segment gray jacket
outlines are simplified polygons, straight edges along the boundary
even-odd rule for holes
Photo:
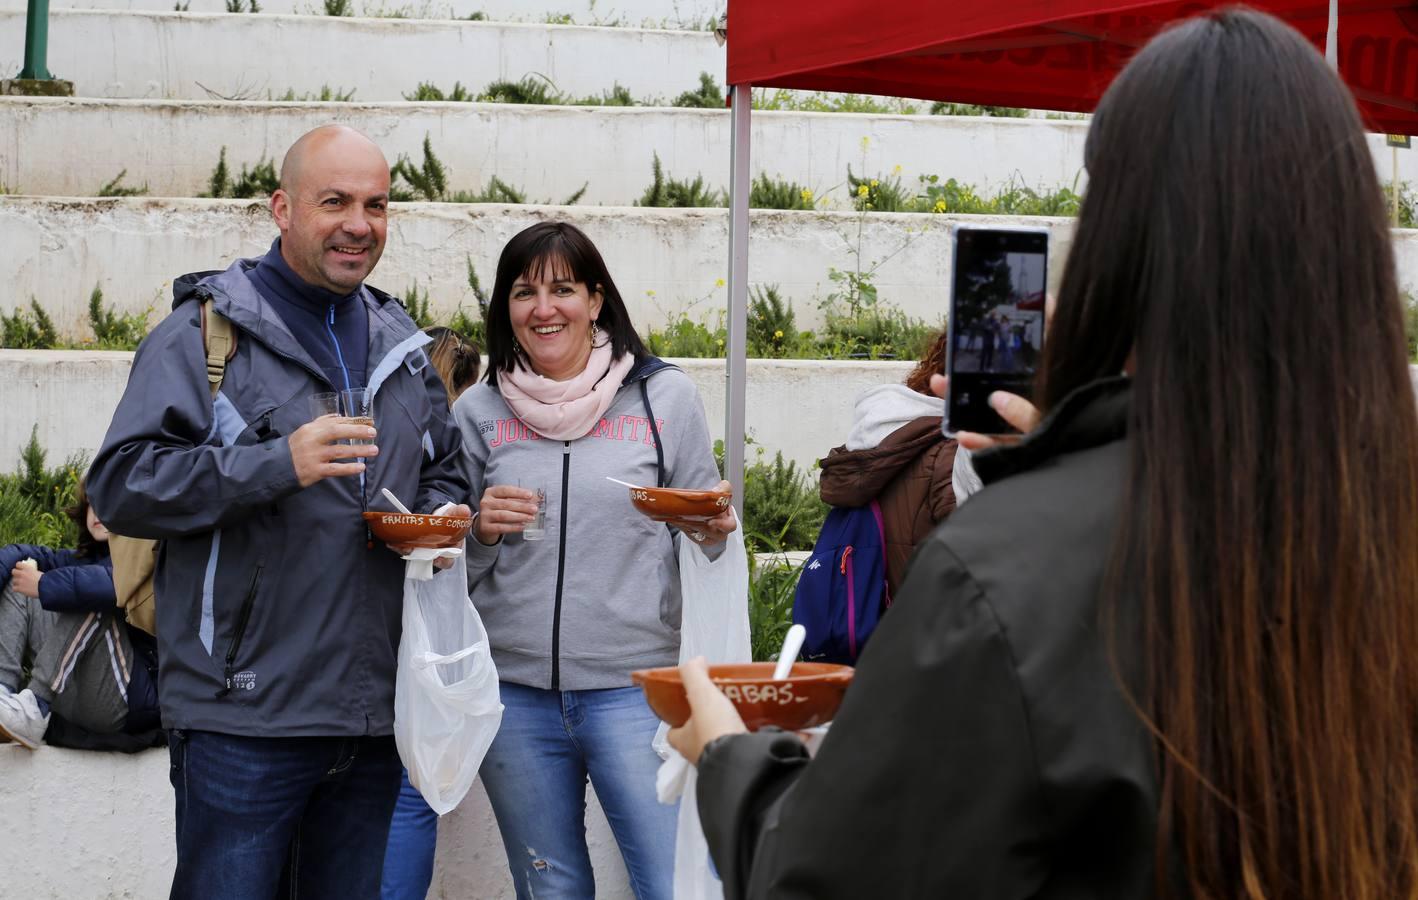
[[[466,499],[467,486],[456,465],[461,440],[449,421],[445,389],[421,348],[428,342],[396,301],[367,287],[360,292],[369,317],[369,366],[380,452],[363,476],[326,479],[302,490],[293,467],[287,437],[310,419],[308,397],[334,388],[244,274],[257,260],[241,260],[224,272],[184,276],[174,286],[174,310],[145,340],[136,355],[129,382],[88,478],[89,495],[102,520],[118,533],[163,540],[155,580],[163,725],[167,727],[271,737],[377,735],[392,733],[395,662],[401,627],[403,562],[368,533],[360,512],[390,507],[375,500],[386,486],[418,512]],[[228,364],[220,393],[213,404],[207,382],[197,297],[206,295],[237,330],[237,354]]]
[[[541,689],[582,690],[630,686],[630,670],[677,664],[681,613],[677,545],[680,533],[635,511],[626,488],[606,480],[607,475],[637,485],[656,486],[662,448],[666,487],[709,489],[719,482],[703,408],[692,381],[681,371],[653,358],[637,363],[600,422],[585,436],[568,442],[541,438],[512,413],[496,388],[482,382],[464,393],[454,405],[454,416],[464,436],[464,469],[477,501],[486,484],[543,485],[547,493],[546,534],[540,542],[510,534],[491,548],[469,538],[467,563],[473,601],[487,629],[500,679]],[[657,426],[653,430],[646,412],[647,398]]]

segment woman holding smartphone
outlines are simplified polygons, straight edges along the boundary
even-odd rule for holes
[[[1043,358],[1040,424],[1019,443],[974,457],[986,487],[920,546],[897,602],[864,653],[855,682],[814,760],[794,735],[745,732],[732,706],[708,682],[702,662],[683,667],[695,714],[670,740],[701,769],[697,794],[706,835],[729,897],[1064,897],[1378,900],[1418,898],[1418,411],[1408,375],[1392,249],[1377,177],[1352,97],[1310,44],[1278,19],[1230,10],[1196,18],[1159,36],[1135,57],[1099,103],[1085,150],[1090,179]]]
[[[633,510],[627,490],[607,477],[637,485],[728,489],[718,475],[701,400],[687,374],[647,353],[600,254],[583,232],[564,222],[533,225],[511,239],[500,257],[487,317],[487,380],[464,393],[453,406],[478,511],[466,562],[474,601],[489,634],[506,710],[480,774],[493,806],[519,897],[591,897],[595,889],[585,837],[585,788],[588,777],[606,814],[638,898],[670,898],[677,809],[658,803],[654,785],[660,759],[650,746],[659,724],[628,675],[634,669],[671,665],[678,661],[680,608],[677,542],[688,540],[716,557],[735,523],[732,510],[706,523],[656,523]]]

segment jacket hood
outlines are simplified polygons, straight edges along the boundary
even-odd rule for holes
[[[850,451],[844,446],[833,449],[821,462],[820,492],[824,501],[833,506],[854,507],[865,505],[878,496],[897,475],[931,447],[946,440],[940,429],[941,415],[919,417],[898,428],[873,448]]]
[[[1017,444],[975,454],[972,459],[975,470],[985,484],[1030,470],[1057,456],[1089,449],[1122,439],[1127,435],[1131,406],[1131,380],[1126,376],[1116,376],[1095,381],[1074,390],[1045,418],[1037,428]]]
[[[855,401],[853,423],[844,445],[849,452],[877,447],[891,434],[907,424],[922,417],[933,416],[939,419],[943,413],[943,403],[940,398],[919,393],[903,384],[886,384],[873,387],[863,392]]]

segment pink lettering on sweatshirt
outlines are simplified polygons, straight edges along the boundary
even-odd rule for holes
[[[584,437],[593,439],[623,442],[640,442],[654,447],[654,433],[649,426],[649,420],[643,417],[621,414],[613,419],[601,418]],[[481,424],[478,430],[484,434],[491,434],[493,438],[489,442],[489,448],[495,448],[521,441],[545,439],[517,418],[511,417]],[[657,418],[656,426],[662,433],[665,428],[665,420]]]

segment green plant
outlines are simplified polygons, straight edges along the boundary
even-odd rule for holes
[[[352,0],[324,0],[323,7],[326,16],[342,17],[353,15],[353,11]]]
[[[441,102],[445,101],[460,102],[471,102],[479,99],[458,82],[456,80],[452,90],[446,94],[432,82],[420,82],[413,94],[405,93],[401,96],[407,101],[426,101]]]
[[[671,105],[675,107],[711,109],[723,109],[725,105],[725,99],[722,91],[709,72],[701,72],[699,78],[700,84],[696,90],[686,91],[682,93],[672,101]]]
[[[705,187],[702,175],[698,175],[691,181],[666,178],[658,154],[654,152],[652,166],[652,183],[637,202],[636,206],[675,208],[706,207],[720,207],[726,205],[727,199],[722,191]]]
[[[109,182],[99,188],[97,196],[102,197],[114,197],[137,196],[146,194],[150,188],[146,183],[141,187],[123,185],[122,182],[127,173],[126,167]]]
[[[922,212],[967,214],[988,214],[1026,216],[1077,216],[1083,198],[1076,192],[1077,180],[1071,187],[1060,187],[1053,191],[1031,188],[1012,178],[1000,192],[991,197],[982,196],[973,186],[961,183],[952,178],[942,182],[937,175],[919,176],[921,189],[914,200],[913,209]]]
[[[391,182],[391,199],[403,201],[418,199],[441,201],[447,192],[447,171],[432,149],[430,136],[426,133],[423,143],[423,163],[416,167],[406,155],[401,153],[390,172]],[[397,186],[400,179],[407,183],[407,189]]]
[[[1407,228],[1418,227],[1418,199],[1415,199],[1412,186],[1409,182],[1399,182],[1397,188],[1397,217],[1392,223],[1398,227]],[[1392,182],[1386,182],[1383,186],[1383,193],[1391,209],[1393,204],[1393,194],[1394,186]]]
[[[854,175],[849,164],[847,178],[847,182],[854,208],[859,211],[905,212],[913,209],[912,198],[902,185],[899,178],[894,176],[883,176],[879,178]]]
[[[232,181],[226,157],[226,147],[222,146],[218,163],[209,179],[207,196],[215,198],[245,199],[260,196],[268,196],[279,188],[279,177],[275,169],[274,162],[263,157],[249,170],[244,163],[239,177]]]
[[[749,356],[757,358],[782,358],[788,356],[796,349],[800,336],[796,328],[795,315],[791,303],[783,301],[777,285],[763,285],[750,288],[749,305],[747,313],[747,348]]]
[[[431,302],[428,290],[420,288],[419,284],[416,282],[404,292],[400,299],[408,315],[421,330],[436,323],[431,311]]]
[[[568,13],[546,13],[544,20],[544,24],[553,25],[575,25],[572,15]]]
[[[810,210],[815,208],[814,193],[811,189],[781,178],[771,178],[765,173],[761,173],[751,184],[749,206],[755,208],[790,210]]]
[[[1418,365],[1418,299],[1405,290],[1402,297],[1404,309],[1404,326],[1409,356],[1414,363]]]
[[[297,95],[293,89],[288,89],[284,94],[277,96],[268,91],[268,100],[283,102],[349,102],[353,101],[356,89],[333,88],[326,83],[318,92],[308,92]]]
[[[750,439],[749,444],[754,446],[757,458],[745,467],[743,498],[745,544],[750,553],[807,550],[812,548],[828,509],[807,473],[799,470],[795,462],[784,460],[780,451],[776,451],[771,462],[764,460],[765,450]],[[724,467],[723,441],[716,441],[714,450],[722,477]]]
[[[185,12],[190,11],[190,0],[186,0],[186,2],[179,1],[174,3],[173,10],[177,12]]]
[[[487,21],[487,14],[482,11],[475,11],[460,19],[455,20],[468,21]]]
[[[918,112],[917,105],[905,99],[848,93],[805,92],[787,89],[754,88],[752,92],[752,105],[755,110],[771,110],[817,112],[835,112],[869,114],[914,114]]]
[[[75,525],[62,511],[76,502],[77,485],[87,467],[87,460],[81,455],[71,456],[60,468],[48,469],[46,455],[39,442],[36,425],[21,455],[20,468],[16,473],[0,475],[0,545],[15,543],[37,544],[54,547],[74,547],[79,536]]]
[[[647,346],[654,355],[665,357],[690,358],[721,358],[725,357],[726,329],[721,327],[712,330],[704,323],[691,320],[687,315],[672,321],[665,329],[651,329],[646,336]]]
[[[762,563],[750,555],[748,606],[752,659],[756,661],[775,661],[791,623],[796,586],[801,573],[801,567],[778,564],[772,562]]]
[[[94,333],[94,349],[109,350],[136,350],[148,332],[147,313],[121,314],[108,307],[104,302],[101,288],[96,285],[90,296],[88,304],[88,316],[90,325]]]
[[[260,13],[262,9],[257,0],[248,0],[244,4],[243,0],[225,0],[225,8],[227,13],[240,13],[247,12],[255,14]]]
[[[1029,109],[1013,107],[955,103],[940,101],[931,104],[930,111],[931,115],[968,116],[977,116],[1019,118],[1028,117]]]
[[[629,89],[616,82],[611,90],[602,92],[599,96],[588,96],[571,102],[575,105],[594,106],[630,107],[639,105],[630,93]]]
[[[534,72],[517,81],[500,80],[490,83],[478,99],[487,102],[542,105],[554,105],[567,103],[566,98],[547,77]]]
[[[853,316],[842,315],[828,310],[823,333],[817,338],[819,352],[828,359],[901,359],[914,360],[922,357],[940,326],[911,318],[900,310],[885,304],[878,304]]]
[[[50,316],[36,300],[32,299],[30,305],[32,316],[23,308],[18,308],[10,315],[0,314],[0,346],[13,349],[52,349],[58,344],[57,331]]]

